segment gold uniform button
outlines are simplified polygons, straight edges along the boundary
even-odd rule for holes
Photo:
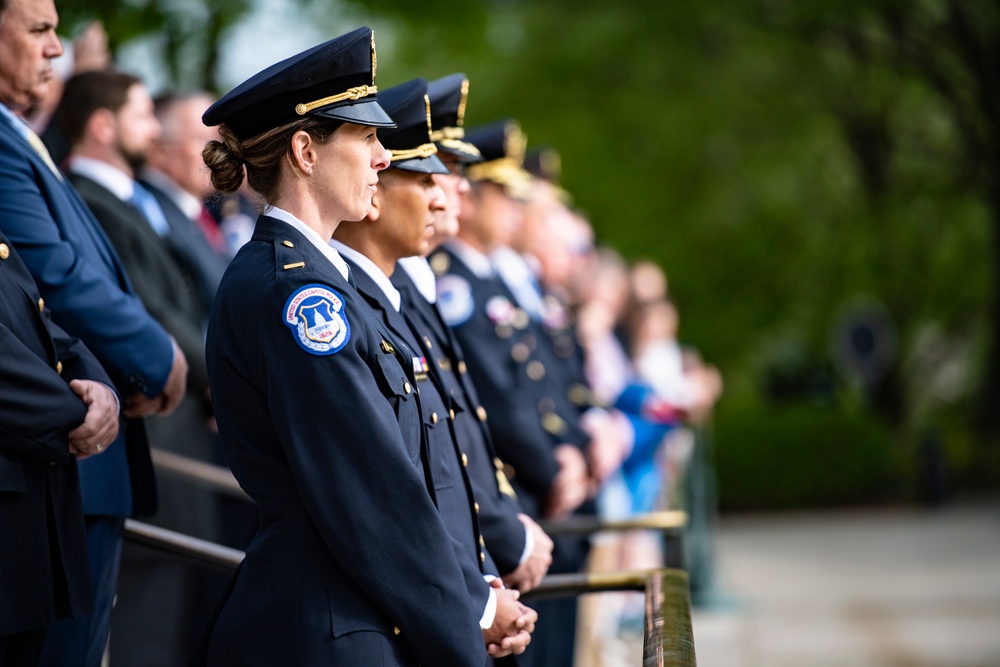
[[[468,458],[466,453],[462,453],[461,458],[463,466],[466,467],[468,466]]]
[[[527,371],[529,378],[535,381],[539,381],[545,377],[545,368],[541,361],[535,360],[528,364]]]
[[[0,243],[0,260],[5,260],[9,257],[10,253],[9,246],[4,243]]]
[[[409,395],[412,391],[412,387],[411,386],[408,382],[404,382],[403,388],[405,393]]]
[[[433,349],[433,346],[430,339],[426,336],[424,336],[423,339],[425,344],[428,349]]]
[[[455,413],[454,409],[450,409],[449,412],[449,416],[452,421],[454,421],[455,417]]]
[[[479,539],[479,543],[481,547],[485,548],[485,543],[484,538],[480,535]]]
[[[294,248],[294,243],[291,241],[286,239],[286,240],[281,241],[283,245],[289,248]]]
[[[480,510],[480,506],[479,506],[478,502],[474,502],[474,508],[476,513],[478,514]]]
[[[479,555],[480,555],[480,558],[481,562],[485,562],[485,553],[481,551]]]
[[[433,412],[431,416],[431,420],[432,424],[436,424],[438,421],[438,416],[436,412]]]
[[[481,422],[485,422],[487,418],[487,414],[484,407],[480,405],[476,410],[477,415]]]
[[[394,627],[393,629],[394,635],[400,635],[401,630],[397,627]]]
[[[458,362],[458,367],[459,373],[464,375],[467,371],[467,366],[463,359]]]
[[[530,351],[527,345],[523,342],[519,342],[512,347],[511,352],[512,357],[515,362],[520,363],[526,362],[530,355]]]
[[[63,365],[61,361],[57,361],[55,368],[58,374],[62,375],[61,374],[63,370]]]
[[[44,299],[40,297],[38,300],[37,305],[39,312],[43,312],[45,304]]]

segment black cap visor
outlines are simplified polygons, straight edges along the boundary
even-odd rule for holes
[[[413,158],[390,162],[390,168],[400,169],[406,171],[434,174],[448,174],[452,172],[445,165],[435,154],[425,158]]]
[[[316,110],[313,114],[345,122],[377,127],[397,127],[392,119],[382,108],[374,98],[369,100],[360,100],[347,105],[339,106],[333,106]]]

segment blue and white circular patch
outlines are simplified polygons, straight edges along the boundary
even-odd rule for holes
[[[457,275],[451,274],[437,277],[437,305],[445,322],[452,327],[462,324],[470,318],[474,310],[474,300],[472,294],[471,286],[468,281]]]
[[[283,321],[292,331],[297,343],[308,353],[323,356],[335,353],[344,347],[350,338],[350,328],[344,310],[345,305],[342,296],[325,285],[312,284],[300,288],[288,298],[283,311]]]

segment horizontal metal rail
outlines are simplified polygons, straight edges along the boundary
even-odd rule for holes
[[[244,552],[146,523],[126,518],[124,533],[126,539],[155,549],[159,551],[170,553],[224,571],[234,571],[244,559]]]
[[[525,594],[524,599],[573,596],[591,593],[628,590],[646,592],[646,625],[645,629],[643,667],[695,667],[695,660],[687,574],[679,570],[665,569],[604,573],[547,575],[535,589]],[[130,519],[125,521],[125,538],[130,541],[201,564],[226,571],[234,571],[244,559],[244,552]]]
[[[151,450],[152,460],[158,471],[180,479],[191,481],[201,486],[250,502],[254,502],[242,489],[229,468],[204,462],[154,447]]]
[[[657,511],[620,520],[605,520],[595,516],[577,515],[558,520],[543,520],[538,523],[549,535],[587,535],[599,532],[618,532],[642,529],[655,530],[663,532],[681,532],[687,524],[688,516],[686,512],[677,510],[670,511]]]

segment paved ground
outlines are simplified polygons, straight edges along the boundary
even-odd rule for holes
[[[747,516],[722,519],[717,540],[720,603],[695,612],[693,622],[699,667],[1000,667],[1000,499],[974,502],[955,502],[937,510],[902,508]]]

